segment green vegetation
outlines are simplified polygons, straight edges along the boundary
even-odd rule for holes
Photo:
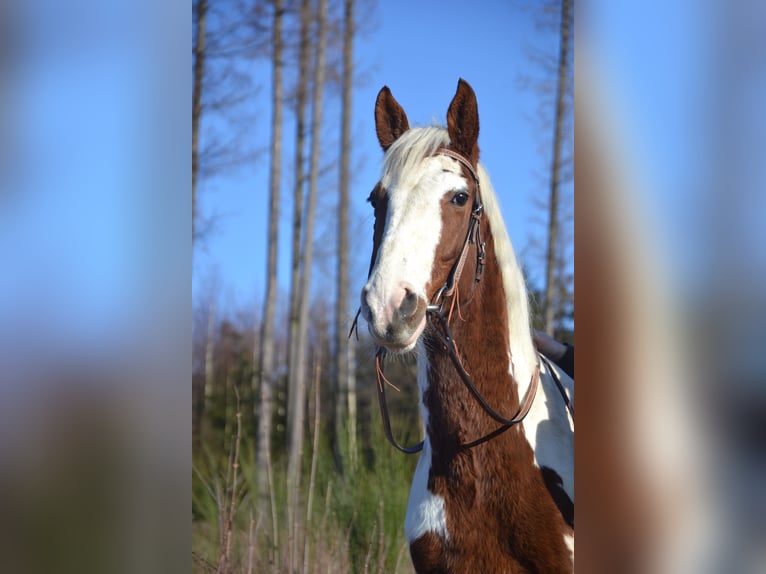
[[[251,373],[245,354],[228,364],[229,376],[215,378],[229,383],[217,385],[205,399],[206,409],[200,435],[195,441],[193,461],[192,526],[193,572],[219,571],[227,526],[227,514],[232,506],[237,429],[236,418],[238,393],[241,418],[236,487],[229,554],[224,572],[288,572],[291,553],[294,572],[304,572],[304,551],[307,543],[306,572],[412,572],[403,526],[412,476],[417,459],[398,453],[385,439],[374,393],[376,380],[371,370],[373,360],[361,361],[358,377],[361,382],[359,412],[357,465],[339,471],[333,455],[330,431],[333,427],[327,415],[331,408],[329,379],[320,380],[320,408],[315,410],[315,388],[309,389],[299,501],[295,507],[296,521],[293,537],[288,532],[289,503],[286,484],[285,389],[278,389],[272,438],[273,491],[277,524],[275,544],[271,503],[258,501],[254,443],[256,421],[253,415],[255,394],[248,386]],[[414,443],[419,438],[416,389],[411,362],[395,362],[386,371],[401,386],[402,393],[389,392],[392,423],[400,440]],[[314,430],[319,427],[318,450],[313,452]],[[312,459],[315,455],[316,466],[313,490],[311,483]],[[310,517],[306,518],[310,495],[312,499]],[[315,412],[320,415],[316,428]]]

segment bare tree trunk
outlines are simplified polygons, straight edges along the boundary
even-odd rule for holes
[[[313,508],[313,499],[315,488],[317,467],[319,448],[320,424],[320,388],[321,360],[318,352],[314,360],[314,415],[313,432],[312,455],[309,486],[306,507],[306,521],[304,531],[303,574],[308,574],[309,570],[310,542],[311,523]]]
[[[306,377],[308,370],[308,318],[313,251],[314,228],[319,171],[323,96],[325,69],[327,0],[319,0],[316,61],[313,80],[310,167],[309,186],[306,210],[304,242],[301,260],[301,271],[298,303],[299,313],[297,329],[294,379],[290,394],[290,411],[292,411],[292,423],[289,429],[290,439],[288,458],[288,486],[292,487],[291,511],[297,523],[300,487],[302,454],[303,450],[306,386]],[[293,547],[293,553],[297,554],[299,546],[297,539]],[[290,562],[297,566],[297,561]]]
[[[215,290],[211,293],[211,297],[208,306],[208,315],[205,351],[205,378],[204,395],[206,401],[213,395],[214,377],[215,326],[216,304],[216,298],[217,294]]]
[[[202,430],[204,418],[205,399],[204,394],[204,389],[205,383],[204,378],[193,375],[192,380],[193,413],[192,428],[192,450],[194,454],[201,452],[202,442]]]
[[[299,368],[300,356],[298,352],[300,284],[301,262],[301,242],[304,225],[303,214],[305,176],[304,154],[306,130],[306,113],[309,55],[310,18],[311,14],[309,0],[303,0],[301,4],[300,19],[299,71],[296,98],[296,128],[294,174],[292,249],[291,287],[288,330],[288,390],[294,387],[296,373]],[[288,408],[288,429],[292,426],[292,412]]]
[[[198,0],[195,6],[196,10],[196,30],[197,34],[194,52],[192,111],[192,244],[194,243],[196,218],[196,186],[199,167],[199,127],[201,115],[201,100],[204,71],[207,0]]]
[[[303,220],[303,211],[305,172],[304,155],[306,128],[306,113],[311,15],[311,0],[302,0],[300,14],[299,68],[296,101],[295,173],[292,245],[291,291],[288,334],[288,385],[287,434],[288,446],[287,492],[288,570],[292,573],[296,564],[297,544],[295,538],[297,527],[300,462],[300,451],[302,444],[304,381],[303,374],[304,351],[301,347],[300,301],[302,289],[301,278],[305,271],[301,247],[302,234],[306,224]],[[296,437],[296,433],[300,434],[300,438]]]
[[[270,503],[269,490],[270,442],[273,410],[274,364],[274,324],[277,284],[278,229],[279,215],[282,125],[283,60],[282,21],[284,11],[283,0],[274,0],[273,43],[273,66],[271,148],[268,239],[267,286],[259,352],[260,356],[259,364],[260,386],[259,418],[257,432],[257,463],[259,503],[263,509]],[[279,559],[275,554],[274,561]]]
[[[338,259],[336,316],[335,333],[336,337],[335,368],[336,378],[334,420],[334,451],[337,465],[342,471],[344,464],[344,452],[347,444],[350,452],[355,456],[356,423],[355,416],[356,404],[355,379],[351,378],[349,363],[353,349],[349,349],[351,342],[347,336],[348,325],[349,275],[348,213],[349,206],[350,139],[351,105],[353,70],[353,36],[354,32],[353,17],[354,0],[345,0],[344,12],[343,68],[340,175],[340,192],[338,212]],[[353,413],[355,419],[348,418]]]
[[[551,171],[551,183],[550,192],[548,246],[546,260],[545,310],[544,319],[544,330],[553,336],[555,309],[554,301],[555,285],[556,252],[558,240],[558,201],[561,164],[562,136],[563,132],[565,99],[567,84],[568,60],[571,12],[571,0],[562,0],[561,11],[560,44],[555,117],[555,130],[553,144],[553,157]]]
[[[207,323],[205,331],[204,360],[204,376],[195,380],[194,376],[192,381],[193,397],[193,450],[199,449],[202,445],[203,429],[205,422],[205,412],[209,398],[213,395],[214,376],[215,332],[215,312],[217,291],[215,287],[216,283],[212,283],[213,287],[210,292],[207,307]]]
[[[353,339],[347,339],[347,402],[348,440],[349,462],[353,473],[356,469],[358,460],[357,437],[357,406],[356,383],[356,341]]]

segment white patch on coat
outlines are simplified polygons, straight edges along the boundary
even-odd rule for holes
[[[574,537],[571,535],[566,534],[568,535],[564,535],[565,543],[569,549],[571,554],[572,561],[574,562]]]
[[[405,520],[405,532],[408,542],[411,543],[427,532],[434,532],[446,540],[450,539],[446,524],[445,501],[443,497],[431,493],[428,489],[428,481],[432,460],[432,453],[430,443],[426,433],[424,444],[413,478]],[[424,426],[427,430],[428,418],[428,412],[423,402],[423,396],[428,387],[427,371],[428,367],[426,351],[423,345],[418,343],[418,384],[420,391],[420,405]]]
[[[434,533],[446,540],[450,538],[447,530],[444,498],[430,492],[427,485],[431,466],[431,448],[429,439],[426,437],[423,449],[418,462],[413,479],[405,520],[405,532],[408,543],[411,543],[426,533]]]
[[[535,464],[539,467],[549,467],[561,477],[563,488],[570,500],[574,503],[574,422],[565,406],[564,400],[544,362],[540,361],[540,383],[535,400],[526,418],[522,423],[524,434],[534,453]],[[570,398],[573,396],[573,381],[562,371],[553,365],[560,380]]]

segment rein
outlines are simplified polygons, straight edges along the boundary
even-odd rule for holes
[[[426,311],[429,323],[433,328],[435,334],[446,350],[462,382],[485,412],[496,421],[500,423],[499,427],[493,431],[473,441],[460,445],[461,449],[473,448],[498,436],[525,419],[533,403],[539,384],[540,368],[538,363],[532,376],[531,382],[523,403],[515,415],[511,419],[504,417],[491,406],[475,385],[463,366],[456,350],[454,341],[446,318],[439,310],[430,309]],[[376,356],[376,361],[380,362],[381,366],[378,372],[378,400],[383,421],[384,433],[391,444],[398,450],[406,454],[414,454],[423,450],[424,440],[410,447],[400,445],[394,437],[392,432],[385,393],[385,385],[380,379],[385,377],[382,372],[382,360],[385,356],[385,351],[384,347],[379,347]],[[444,329],[444,333],[440,332],[439,326]]]
[[[511,418],[504,417],[493,408],[477,388],[463,366],[457,351],[456,345],[450,329],[448,319],[443,313],[444,299],[453,295],[462,273],[470,244],[477,244],[477,263],[474,286],[480,282],[486,261],[485,243],[481,241],[480,224],[484,209],[480,197],[480,184],[478,176],[470,161],[462,155],[448,148],[441,148],[436,151],[436,155],[444,155],[455,159],[467,169],[473,178],[476,185],[476,189],[468,231],[461,251],[444,284],[436,293],[431,304],[426,309],[427,320],[433,333],[449,356],[462,382],[477,402],[488,415],[500,424],[497,429],[471,442],[459,446],[464,449],[471,448],[494,438],[524,420],[530,409],[536,395],[540,374],[540,366],[537,364],[524,400],[516,414]],[[406,454],[413,454],[422,451],[424,441],[410,447],[400,445],[393,437],[385,394],[385,386],[381,380],[384,376],[382,366],[385,351],[384,347],[379,347],[376,354],[376,362],[379,366],[378,370],[378,399],[386,437],[395,448]]]

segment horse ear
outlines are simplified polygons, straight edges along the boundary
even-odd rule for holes
[[[376,131],[379,142],[385,152],[397,138],[410,128],[407,117],[403,109],[393,97],[389,88],[385,85],[380,91],[377,97],[375,108]]]
[[[474,165],[477,163],[479,154],[478,142],[479,128],[478,108],[475,93],[469,84],[461,78],[458,83],[457,90],[447,112],[447,122],[448,132],[452,145],[461,153],[469,158]]]

